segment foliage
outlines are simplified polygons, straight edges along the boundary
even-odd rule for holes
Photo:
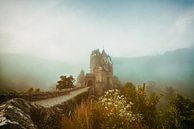
[[[125,95],[126,98],[128,102],[133,102],[133,103],[137,100],[134,98],[138,97],[135,95],[137,95],[136,88],[133,83],[129,82],[128,82],[123,86],[125,87],[121,88],[121,92],[124,96]]]
[[[156,127],[158,123],[157,124],[157,119],[156,106],[159,101],[159,96],[154,93],[147,95],[145,91],[145,84],[142,86],[138,86],[137,88],[130,82],[129,82],[125,84],[125,85],[121,90],[121,91],[125,97],[126,96],[128,102],[133,102],[134,106],[133,105],[132,110],[133,112],[142,114],[143,118],[143,119],[142,123],[148,127],[150,128],[154,128]]]
[[[34,91],[34,88],[29,88],[31,89],[27,89],[29,90],[26,92],[31,93]]]
[[[74,125],[75,123],[75,128],[78,129],[90,129],[92,125],[91,123],[92,117],[91,118],[92,111],[91,113],[92,109],[92,105],[89,100],[86,102],[82,102],[79,107],[76,108],[74,113],[73,120]]]
[[[175,96],[175,92],[173,88],[170,87],[166,88],[166,92],[162,97],[166,99],[168,106],[162,110],[157,107],[161,97],[157,93],[153,92],[145,93],[146,89],[145,85],[136,87],[134,84],[129,82],[124,85],[120,90],[114,89],[106,91],[103,96],[96,99],[89,99],[85,102],[81,103],[76,109],[71,118],[66,118],[63,123],[65,123],[64,129],[68,128],[69,129],[135,129],[133,128],[142,129],[192,129],[194,126],[194,103],[188,99],[186,99],[180,95]],[[169,95],[172,94],[172,96]]]
[[[68,88],[72,88],[74,85],[73,84],[75,80],[73,77],[73,76],[70,75],[69,77],[65,76],[61,75],[63,76],[60,76],[60,80],[56,83],[58,83],[56,86],[56,88],[60,90],[63,89]]]
[[[35,92],[40,92],[40,88],[36,88],[38,89],[35,89]]]
[[[102,128],[116,129],[118,128],[122,129],[131,128],[137,128],[137,125],[141,123],[139,122],[143,119],[142,118],[141,114],[138,113],[136,114],[132,112],[131,108],[133,105],[133,103],[131,102],[127,102],[127,100],[125,96],[119,94],[121,93],[116,89],[117,90],[110,90],[106,92],[104,96],[100,97],[98,102],[96,106],[100,112],[100,114],[104,120],[104,121],[101,125]],[[100,109],[102,110],[99,110]]]
[[[194,103],[190,101],[192,100],[186,99],[182,96],[178,94],[176,97],[169,102],[169,106],[167,110],[163,113],[162,120],[161,119],[162,126],[168,129],[192,129],[190,128],[194,127],[194,113],[193,111],[194,107]]]
[[[35,88],[37,89],[31,88],[30,88],[26,91],[29,93],[36,93],[40,92],[40,88]]]
[[[99,99],[95,100],[91,99],[83,103],[81,103],[81,105],[77,107],[71,119],[72,120],[65,118],[64,124],[65,122],[67,127],[64,126],[64,128],[85,129],[127,129],[140,128],[141,126],[141,122],[142,118],[141,114],[137,113],[136,114],[131,111],[131,107],[133,106],[133,102],[127,103],[126,99],[123,95],[122,96],[118,90],[109,90],[102,96]]]

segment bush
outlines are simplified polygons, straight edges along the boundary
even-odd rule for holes
[[[179,95],[170,99],[168,107],[161,110],[161,108],[157,108],[157,105],[160,99],[160,97],[155,93],[149,93],[149,96],[145,91],[145,86],[140,86],[136,87],[130,83],[129,83],[119,90],[116,89],[105,92],[104,95],[96,99],[89,99],[86,101],[81,103],[75,110],[71,118],[65,118],[63,124],[64,122],[64,129],[186,129],[184,128],[191,129],[194,127],[194,103],[189,100]]]
[[[132,109],[133,103],[131,102],[127,102],[127,100],[125,96],[121,95],[119,91],[117,89],[115,90],[110,90],[106,92],[104,96],[100,97],[98,102],[97,102],[94,110],[98,110],[103,120],[103,121],[101,124],[101,128],[103,129],[107,128],[112,129],[117,129],[117,128],[121,129],[136,128],[139,126],[142,119],[142,118],[141,114],[132,112],[131,107]]]
[[[81,103],[76,109],[73,115],[70,119],[64,118],[66,125],[64,125],[64,129],[66,128],[83,129],[127,129],[140,128],[141,126],[141,122],[142,118],[141,114],[137,113],[133,113],[130,108],[133,106],[133,102],[127,103],[126,99],[123,95],[122,96],[118,90],[110,90],[104,93],[106,94],[96,100],[91,99],[85,102]],[[67,124],[67,120],[68,122],[70,124]]]
[[[30,88],[30,90],[29,88],[27,92],[30,93],[34,92],[34,88]]]
[[[169,102],[169,106],[167,110],[164,111],[161,117],[161,126],[168,129],[192,129],[194,126],[194,111],[193,113],[194,107],[194,103],[190,101],[192,100],[186,99],[182,96],[181,95],[177,95],[176,97]]]

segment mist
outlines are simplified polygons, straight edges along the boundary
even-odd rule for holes
[[[193,36],[194,26],[193,22],[194,18],[194,2],[190,1],[169,1],[165,0],[161,2],[156,0],[146,2],[142,1],[137,2],[129,1],[118,2],[114,0],[112,1],[90,1],[86,0],[82,2],[78,0],[73,2],[74,1],[58,0],[54,1],[48,0],[44,2],[36,1],[12,1],[2,0],[0,4],[0,34],[1,52],[6,53],[18,53],[34,55],[40,57],[65,61],[70,63],[74,62],[78,63],[87,58],[91,50],[98,48],[104,48],[111,55],[115,57],[132,57],[152,55],[161,54],[167,51],[182,48],[187,48],[193,46]]]
[[[82,68],[89,73],[89,63],[91,51],[98,48],[103,49],[103,47],[113,59],[115,74],[124,82],[128,80],[138,82],[144,82],[150,80],[157,81],[182,82],[188,82],[190,86],[193,79],[193,54],[194,40],[193,36],[194,30],[194,2],[191,0],[182,0],[174,1],[165,0],[161,1],[157,0],[143,1],[118,1],[114,0],[110,1],[97,0],[99,1],[80,0],[72,1],[64,0],[28,1],[22,0],[18,1],[10,0],[1,0],[0,4],[0,77],[1,87],[12,88],[25,90],[28,87],[42,87],[48,89],[55,86],[60,75],[72,75],[76,78]],[[174,55],[170,58],[168,52],[177,53],[177,50],[185,50],[179,55]]]
[[[166,52],[165,54],[154,56],[135,57],[131,58],[112,57],[113,61],[114,74],[118,76],[122,83],[129,81],[136,83],[146,83],[150,81],[154,81],[156,83],[162,84],[166,86],[184,86],[191,87],[193,86],[194,70],[193,66],[194,64],[194,48],[186,49],[180,49],[173,51]],[[89,60],[84,63],[74,64],[70,64],[64,61],[50,60],[28,55],[16,54],[5,54],[1,56],[1,64],[0,62],[1,70],[1,87],[19,90],[25,90],[31,87],[44,89],[49,90],[56,85],[58,80],[59,80],[59,76],[64,75],[73,75],[75,80],[79,73],[83,69],[87,74],[89,71]]]
[[[0,62],[1,70],[0,74],[1,82],[0,80],[1,88],[7,89],[13,89],[22,91],[26,90],[31,87],[44,89],[45,90],[49,90],[56,85],[58,80],[61,75],[72,75],[75,77],[77,76],[82,68],[86,67],[85,64],[81,64],[81,63],[78,65],[66,63],[65,61],[60,61],[44,59],[39,57],[27,55],[19,54],[3,54],[0,56],[1,58],[1,64]]]

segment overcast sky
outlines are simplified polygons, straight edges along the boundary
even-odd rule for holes
[[[194,47],[194,0],[145,0],[139,1],[131,0],[41,0],[0,0],[0,49],[1,53],[20,53],[33,55],[45,58],[49,58],[59,60],[64,60],[68,62],[78,62],[89,58],[90,51],[97,48],[104,48],[111,56],[118,57],[129,57],[161,54],[166,51],[181,48]]]

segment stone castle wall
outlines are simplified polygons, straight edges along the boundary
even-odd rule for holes
[[[104,86],[109,85],[113,85],[113,68],[111,58],[103,49],[101,53],[99,49],[92,51],[91,55],[90,56],[90,65],[91,73],[94,74],[94,75],[96,79],[96,83],[98,83]]]
[[[82,86],[88,86],[93,87],[94,91],[99,92],[99,93],[102,92],[107,89],[115,87],[118,83],[118,79],[117,77],[113,75],[113,64],[110,56],[103,50],[102,51],[102,52],[98,49],[94,50],[93,50],[90,56],[90,73],[88,73],[85,75],[83,75],[83,71],[80,73],[78,82],[82,82],[80,78],[82,77],[80,76],[84,76],[84,82]]]

